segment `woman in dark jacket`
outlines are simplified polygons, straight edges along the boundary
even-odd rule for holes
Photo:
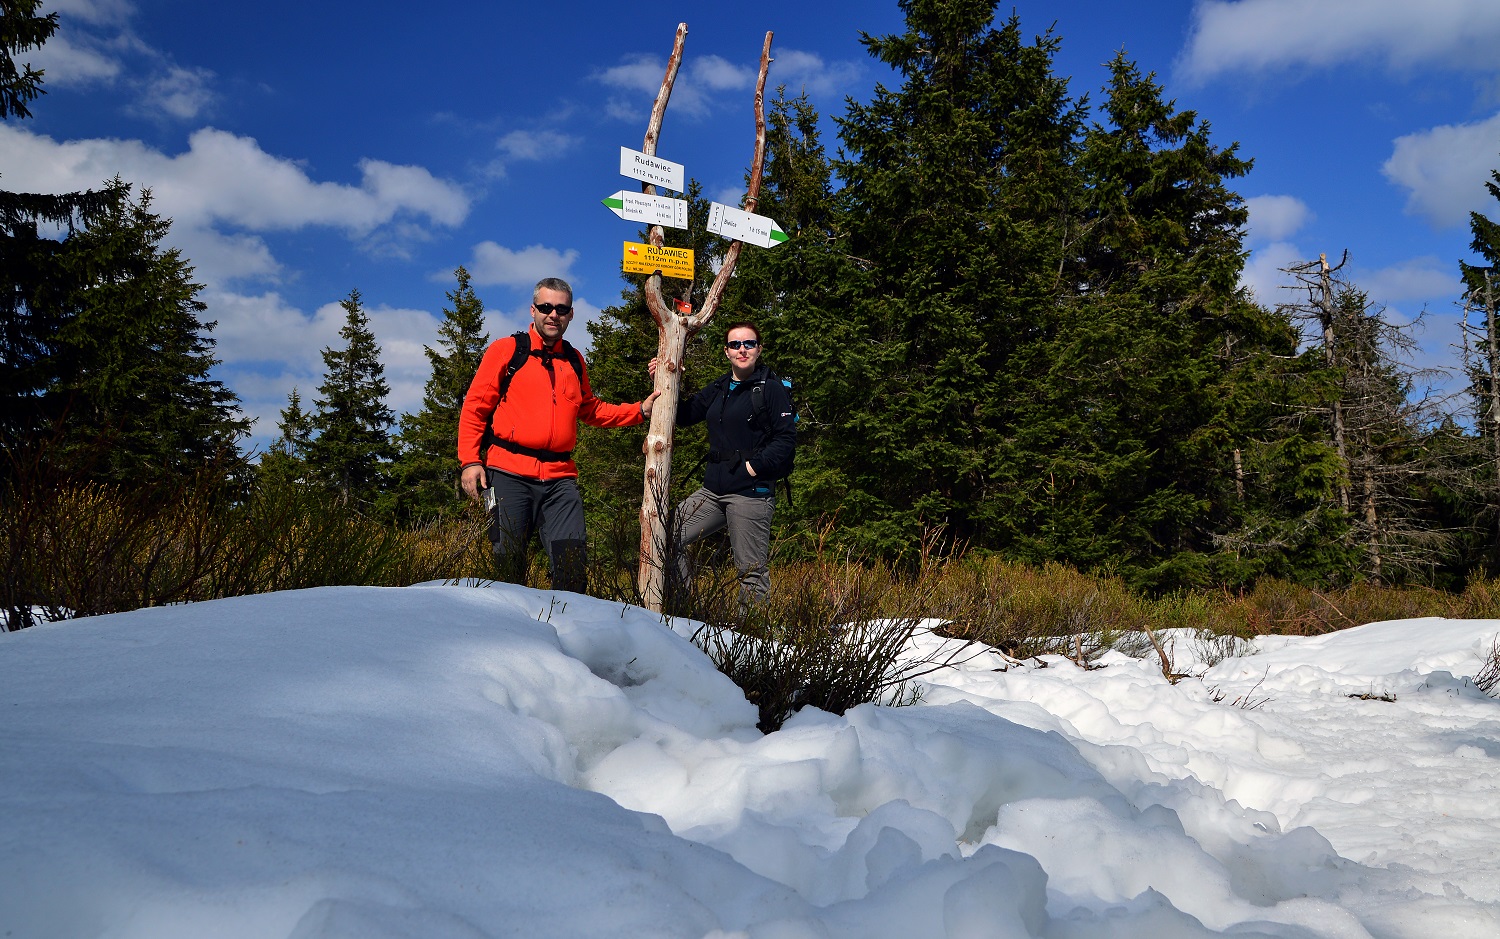
[[[741,607],[762,603],[769,595],[769,555],[771,522],[775,507],[774,483],[792,472],[795,444],[794,409],[788,389],[759,361],[763,350],[757,328],[749,322],[736,322],[727,331],[725,354],[731,370],[677,407],[677,425],[684,426],[707,421],[709,448],[703,485],[678,506],[676,528],[680,576],[687,581],[686,548],[703,537],[726,527],[740,582]]]

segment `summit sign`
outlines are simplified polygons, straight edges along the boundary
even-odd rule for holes
[[[621,146],[620,151],[620,174],[649,184],[661,186],[676,192],[685,192],[685,165],[666,160]]]
[[[694,280],[694,253],[691,249],[655,246],[650,244],[623,242],[622,270],[626,273],[659,274],[665,277],[687,280]]]

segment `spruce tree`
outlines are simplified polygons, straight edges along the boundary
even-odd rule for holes
[[[1074,236],[1069,227],[1081,184],[1072,165],[1083,114],[1051,67],[1059,41],[1048,33],[1027,44],[1015,17],[996,27],[988,0],[903,0],[906,33],[862,40],[872,54],[896,70],[904,82],[897,90],[878,85],[869,105],[852,104],[839,122],[847,156],[837,163],[848,254],[864,271],[840,313],[820,321],[805,336],[825,349],[817,368],[827,464],[842,468],[841,518],[855,543],[887,554],[914,550],[927,530],[942,529],[951,541],[979,545],[1002,543],[1017,530],[1000,491],[1018,486],[1035,493],[1039,480],[1017,478],[1003,453],[1018,432],[1014,409],[1033,381],[1046,377],[1045,365],[1021,354],[1050,330],[1061,285],[1057,274]]]
[[[278,423],[280,435],[267,452],[263,454],[257,467],[257,479],[263,485],[281,486],[307,483],[307,459],[311,444],[313,430],[311,416],[303,410],[299,391],[295,386],[290,393],[287,407],[280,411]]]
[[[1477,439],[1467,488],[1478,505],[1480,521],[1478,539],[1480,558],[1491,571],[1500,570],[1500,224],[1478,211],[1470,212],[1471,248],[1482,263],[1459,262],[1464,287],[1467,315],[1464,353],[1472,417]],[[1485,185],[1491,196],[1500,201],[1500,171],[1492,171]]]
[[[1035,498],[1015,501],[1014,514],[1031,518],[1018,531],[1018,549],[1034,560],[1060,559],[1087,566],[1117,565],[1144,587],[1171,587],[1207,583],[1215,538],[1239,512],[1233,460],[1252,432],[1234,398],[1272,345],[1286,350],[1286,324],[1249,301],[1238,284],[1243,262],[1244,202],[1227,184],[1250,170],[1249,162],[1212,142],[1208,124],[1163,98],[1162,88],[1121,53],[1109,64],[1110,78],[1097,121],[1085,134],[1078,164],[1085,182],[1082,211],[1072,249],[1061,267],[1067,286],[1050,334],[1024,348],[1035,394],[1022,394],[1013,459],[1025,478],[1048,481]]]
[[[0,191],[0,447],[29,446],[60,432],[67,401],[54,387],[63,377],[57,370],[58,334],[73,313],[65,302],[77,285],[67,283],[60,266],[67,240],[41,236],[41,226],[61,226],[69,235],[120,208],[129,195],[125,186],[118,181],[101,190],[63,194],[37,194]],[[57,30],[57,14],[39,15],[40,0],[12,0],[0,7],[0,119],[30,118],[29,103],[42,93],[43,73],[15,60],[15,56],[43,45]]]
[[[353,502],[373,508],[383,492],[385,473],[396,454],[389,433],[395,417],[384,402],[390,391],[379,356],[379,348],[362,305],[360,292],[355,288],[340,304],[346,312],[346,322],[340,331],[343,347],[323,349],[325,372],[311,421],[316,434],[309,447],[307,463],[315,476]]]
[[[456,459],[458,417],[465,396],[490,340],[484,328],[484,305],[473,289],[469,272],[462,265],[455,270],[457,288],[446,295],[451,305],[443,309],[444,319],[439,328],[438,348],[423,347],[431,367],[420,412],[403,416],[397,442],[400,453],[390,473],[389,514],[402,519],[453,515],[462,507],[457,494],[458,465]]]
[[[792,99],[779,87],[767,113],[767,137],[757,213],[775,220],[790,237],[774,249],[747,248],[742,254],[719,317],[723,326],[740,319],[756,323],[767,346],[763,359],[781,378],[793,381],[793,399],[799,408],[797,462],[792,498],[777,505],[778,550],[784,553],[797,547],[785,535],[808,529],[808,519],[835,516],[845,499],[844,469],[824,450],[825,398],[839,393],[831,383],[828,361],[848,353],[819,339],[819,333],[846,317],[852,298],[859,297],[865,275],[848,251],[833,179],[833,166],[821,141],[818,113],[804,94]],[[722,370],[722,355],[713,363]]]
[[[64,301],[71,315],[58,332],[50,393],[66,401],[66,452],[96,476],[122,481],[135,481],[192,470],[220,460],[236,471],[242,466],[237,441],[248,432],[248,422],[238,413],[238,398],[210,374],[214,366],[212,324],[199,320],[207,306],[196,298],[202,286],[192,281],[192,269],[175,248],[161,248],[171,223],[152,212],[149,189],[138,200],[122,202],[97,222],[66,240],[58,269],[72,289]]]

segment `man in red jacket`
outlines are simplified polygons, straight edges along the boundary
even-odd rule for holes
[[[530,353],[513,374],[502,398],[500,386],[517,346],[515,337],[506,337],[489,345],[465,399],[459,419],[457,456],[462,466],[461,487],[471,499],[480,500],[482,488],[492,488],[496,499],[488,533],[504,580],[525,584],[527,547],[533,534],[539,534],[549,560],[553,589],[580,592],[586,589],[586,549],[584,515],[572,454],[579,420],[596,427],[628,427],[648,418],[659,391],[638,403],[614,405],[593,397],[584,361],[562,338],[573,316],[572,291],[567,281],[548,277],[536,284],[531,308]]]

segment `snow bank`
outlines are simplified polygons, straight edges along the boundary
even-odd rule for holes
[[[431,937],[526,936],[843,937],[1426,936],[1421,924],[1444,923],[1449,935],[1486,935],[1500,924],[1500,866],[1481,851],[1496,835],[1500,704],[1465,691],[1463,679],[1500,624],[1427,621],[1372,626],[1314,640],[1274,640],[1174,687],[1146,664],[1114,655],[1105,669],[1009,668],[989,654],[931,676],[918,707],[859,707],[840,718],[808,708],[771,736],[755,730],[756,710],[693,646],[641,609],[514,588],[334,588],[252,597],[53,624],[0,638],[0,834],[9,873],[0,880],[0,932],[16,936]],[[1269,702],[1252,712],[1227,706],[1220,696],[1258,682]],[[1346,698],[1366,685],[1395,691],[1395,703]]]

